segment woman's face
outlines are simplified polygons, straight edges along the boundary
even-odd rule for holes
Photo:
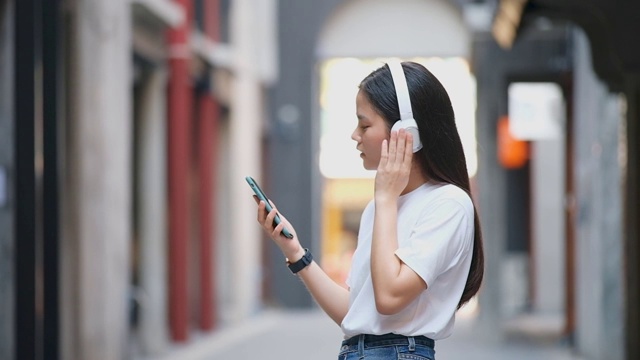
[[[358,125],[350,137],[357,142],[357,150],[361,152],[360,156],[363,160],[363,167],[368,170],[373,170],[377,169],[380,160],[381,146],[383,140],[389,138],[389,129],[384,118],[375,111],[373,106],[363,93],[359,91],[356,98],[356,112],[358,120]]]

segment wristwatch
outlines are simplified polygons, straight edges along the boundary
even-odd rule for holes
[[[287,259],[286,258],[286,263],[289,268],[292,272],[294,274],[298,273],[300,271],[306,267],[312,262],[313,258],[311,253],[308,248],[305,248],[305,253],[302,258],[295,262],[296,263],[292,263]]]

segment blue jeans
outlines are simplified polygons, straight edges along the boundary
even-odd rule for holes
[[[408,337],[400,335],[389,334],[383,335],[359,335],[343,341],[339,355],[338,360],[399,360],[403,359],[412,360],[435,360],[434,340],[422,336],[416,337]]]

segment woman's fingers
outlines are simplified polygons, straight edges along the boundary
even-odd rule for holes
[[[397,140],[396,151],[395,156],[396,154],[396,163],[401,165],[404,161],[406,145],[406,138],[408,133],[404,129],[400,129],[400,130],[397,135]]]
[[[272,211],[268,213],[263,224],[265,228],[266,229],[271,230],[274,226],[275,225],[274,220],[277,213],[275,209],[272,209]]]
[[[274,207],[270,212],[267,213],[266,205],[264,201],[260,200],[258,204],[258,213],[257,220],[266,230],[271,231],[274,225],[273,221],[277,213]]]
[[[267,212],[267,210],[265,202],[259,199],[258,204],[258,213],[257,220],[267,232],[273,235],[279,234],[282,230],[288,223],[283,215],[279,214],[273,202],[269,201],[271,207],[271,211]],[[276,225],[275,220],[276,216],[279,216],[280,222],[279,226]],[[275,229],[279,229],[279,231],[275,231]]]
[[[379,164],[378,168],[381,169],[385,167],[388,161],[388,143],[386,139],[385,138],[382,142],[381,149],[381,155]]]
[[[402,165],[410,164],[413,153],[413,139],[410,133],[403,129],[398,130],[400,131],[391,131],[388,143],[384,139],[381,148],[381,158],[379,167],[382,168],[389,166],[397,168]]]
[[[281,221],[279,224],[274,227],[272,232],[271,233],[272,238],[276,238],[280,236],[285,225],[284,222]]]
[[[398,134],[396,131],[392,131],[390,135],[389,145],[388,152],[388,160],[392,165],[396,160],[396,152],[397,148]]]
[[[273,202],[269,201],[271,211],[267,211],[267,204],[261,200],[256,200],[258,203],[258,222],[262,227],[266,234],[270,236],[281,249],[285,255],[292,254],[301,247],[296,235],[295,230],[283,215],[279,214]],[[282,233],[285,227],[292,233],[293,239],[287,237]],[[276,215],[279,217],[279,224],[275,224]]]
[[[388,149],[386,140],[383,140],[381,148],[381,157],[376,176],[376,181],[377,189],[381,191],[392,189],[398,190],[401,186],[405,186],[412,167],[413,145],[411,135],[404,128],[399,131],[392,131],[390,135]]]
[[[411,133],[407,132],[406,133],[406,142],[404,150],[403,166],[404,166],[410,169],[411,167],[411,162],[413,154],[413,137]]]

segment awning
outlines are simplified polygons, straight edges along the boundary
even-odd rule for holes
[[[638,34],[640,34],[640,1],[584,0],[499,0],[495,13],[492,29],[492,33],[497,43],[505,49],[509,49],[517,40],[518,34],[525,25],[527,19],[538,17],[545,17],[556,20],[566,20],[575,24],[584,30],[590,40],[594,69],[597,75],[608,84],[612,91],[621,91],[624,87],[625,78],[630,75],[636,76],[640,75],[640,47],[636,46]]]

